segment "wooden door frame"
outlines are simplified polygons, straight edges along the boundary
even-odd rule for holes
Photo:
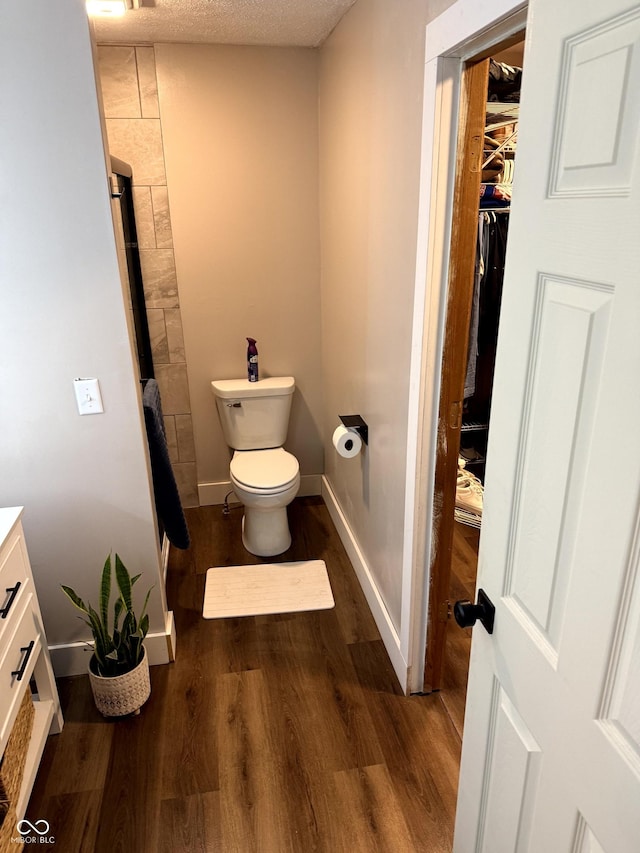
[[[456,164],[446,305],[446,318],[442,358],[434,482],[432,525],[433,544],[426,653],[423,691],[432,691],[441,687],[447,628],[451,609],[449,598],[453,541],[456,487],[469,333],[474,285],[478,214],[489,69],[489,59],[467,62],[462,70]]]
[[[407,692],[423,692],[430,590],[438,578],[432,572],[435,536],[434,521],[434,493],[438,420],[450,257],[459,97],[463,66],[466,60],[488,55],[493,48],[526,28],[527,3],[522,0],[494,0],[480,3],[476,0],[458,0],[427,27],[423,105],[423,123],[416,268],[410,377],[405,503],[406,531],[403,561],[402,612],[400,636],[401,652],[408,665]]]

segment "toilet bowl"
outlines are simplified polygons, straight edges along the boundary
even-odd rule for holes
[[[211,384],[224,437],[229,448],[234,450],[230,465],[230,480],[234,491],[244,507],[242,542],[248,551],[258,556],[274,556],[287,550],[291,543],[286,507],[298,493],[300,482],[299,466],[296,457],[284,449],[295,384],[294,377],[287,376],[251,381],[245,379],[213,380]]]
[[[252,554],[260,556],[272,556],[283,553],[290,547],[291,541],[286,508],[297,495],[300,485],[299,461],[281,447],[268,449],[235,451],[230,464],[230,479],[235,494],[244,505],[245,510],[242,527],[242,539],[244,547]]]

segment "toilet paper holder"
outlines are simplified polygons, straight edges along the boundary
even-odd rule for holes
[[[360,415],[339,415],[339,417],[345,427],[349,429],[354,429],[360,436],[363,442],[368,445],[368,426]]]

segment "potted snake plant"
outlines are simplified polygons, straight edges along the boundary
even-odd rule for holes
[[[148,632],[149,620],[146,610],[151,589],[147,592],[139,618],[134,611],[132,594],[134,585],[141,575],[131,576],[117,553],[115,557],[115,574],[118,593],[113,608],[113,617],[110,621],[110,607],[112,572],[111,554],[109,554],[103,568],[100,585],[98,610],[87,604],[69,587],[62,584],[62,589],[74,606],[82,612],[86,618],[81,617],[93,633],[93,653],[89,665],[89,677],[96,706],[103,715],[109,717],[137,714],[150,695],[150,684],[148,658],[143,642]]]

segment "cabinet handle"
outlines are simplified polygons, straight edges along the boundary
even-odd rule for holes
[[[23,677],[36,640],[32,640],[27,647],[21,647],[20,652],[25,653],[23,658],[22,663],[18,670],[11,672],[11,676],[15,676],[17,681],[21,681]]]
[[[5,607],[0,610],[0,618],[5,619],[8,615],[10,610],[16,598],[22,582],[17,582],[15,586],[13,587],[6,588],[6,593],[9,593],[10,595]]]

